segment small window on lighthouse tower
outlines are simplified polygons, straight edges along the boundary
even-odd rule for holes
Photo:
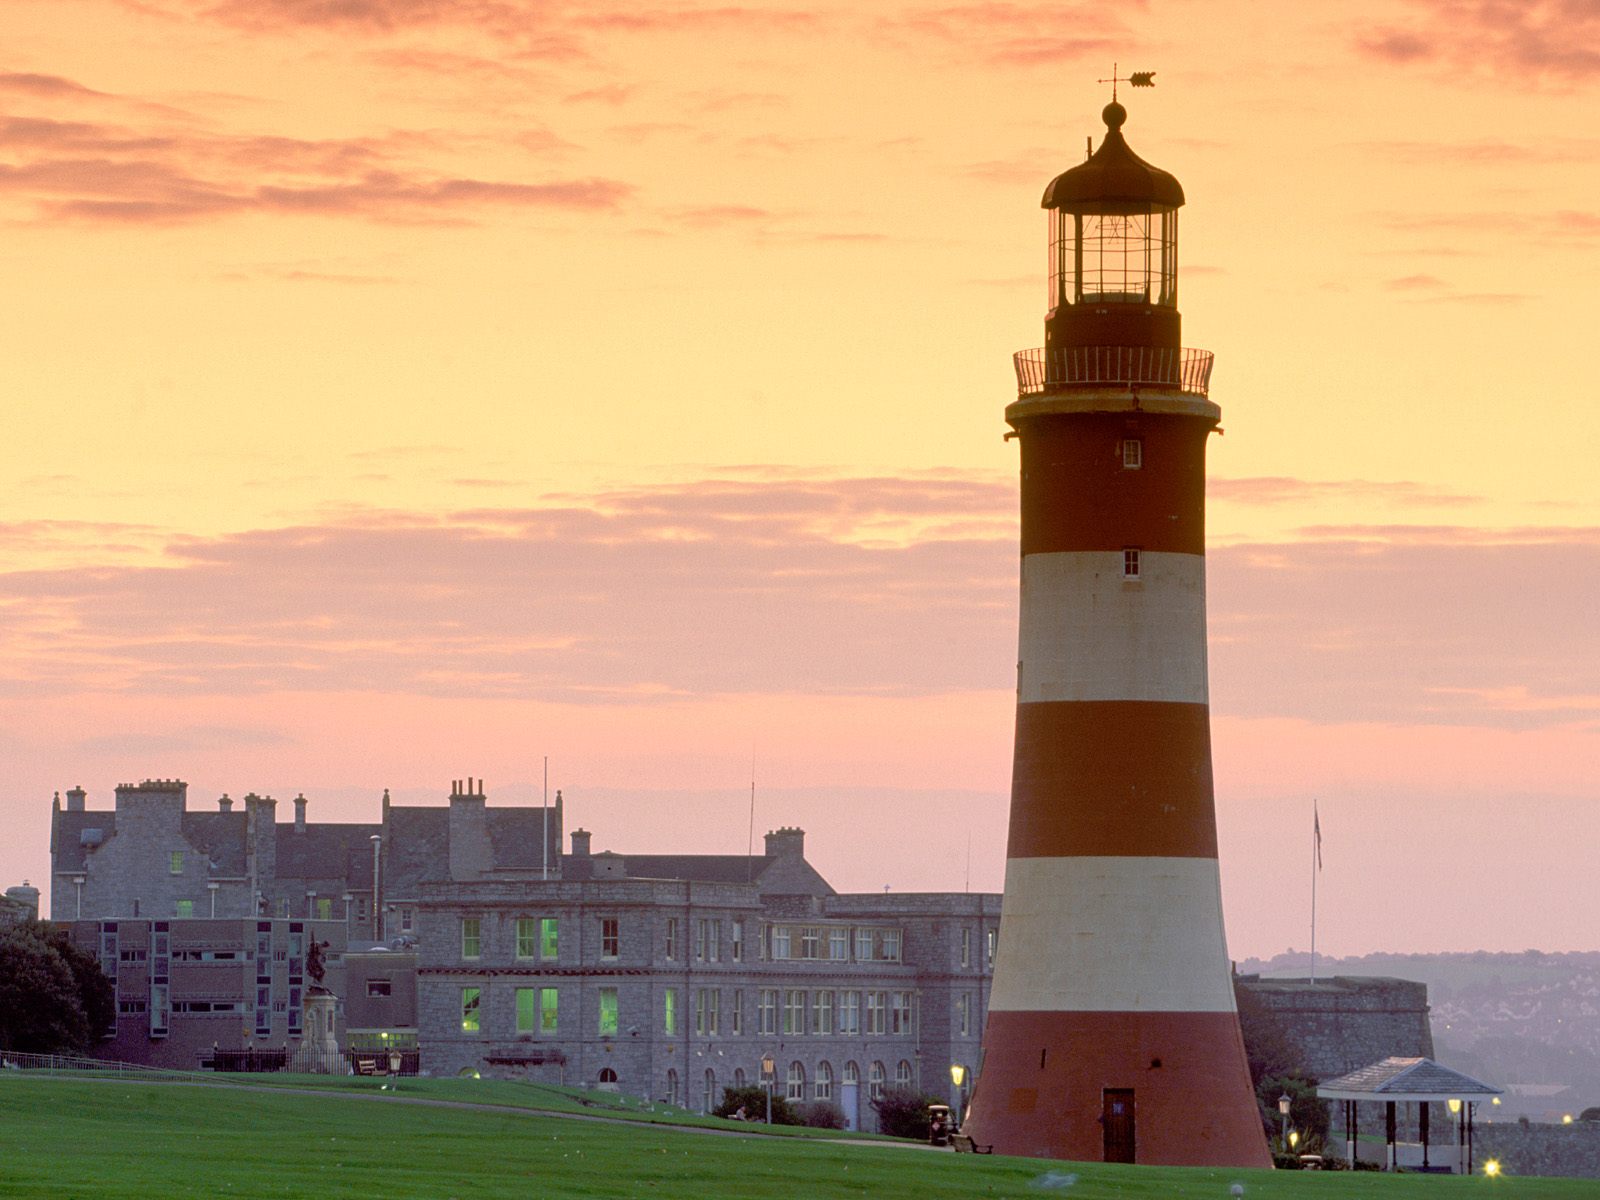
[[[1122,464],[1124,469],[1137,470],[1142,468],[1142,440],[1137,438],[1124,438],[1122,442]]]
[[[1125,548],[1123,552],[1123,577],[1125,581],[1136,581],[1140,579],[1140,550],[1136,548]]]

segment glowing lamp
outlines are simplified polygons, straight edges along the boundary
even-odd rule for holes
[[[1489,1159],[1484,1164],[1483,1169],[1485,1176],[1492,1177],[1498,1177],[1501,1173],[1501,1165],[1497,1159]]]

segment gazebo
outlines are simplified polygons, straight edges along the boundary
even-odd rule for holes
[[[1347,1159],[1353,1167],[1357,1150],[1357,1105],[1363,1102],[1385,1102],[1386,1170],[1397,1168],[1396,1135],[1397,1103],[1414,1102],[1420,1105],[1418,1122],[1423,1170],[1451,1170],[1448,1166],[1434,1167],[1429,1161],[1429,1103],[1445,1103],[1459,1122],[1456,1171],[1472,1174],[1472,1138],[1475,1104],[1503,1095],[1503,1091],[1423,1057],[1390,1057],[1319,1085],[1316,1092],[1321,1099],[1344,1101]]]

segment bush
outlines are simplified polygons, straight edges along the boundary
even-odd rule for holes
[[[1258,1105],[1269,1145],[1276,1145],[1282,1129],[1282,1118],[1277,1106],[1280,1095],[1287,1093],[1291,1098],[1289,1128],[1300,1133],[1299,1153],[1311,1152],[1325,1143],[1329,1132],[1331,1105],[1316,1096],[1316,1080],[1297,1072],[1263,1078],[1257,1088]]]
[[[836,1105],[827,1101],[816,1101],[793,1106],[803,1125],[813,1128],[841,1130],[846,1128],[845,1113]]]
[[[115,993],[110,982],[101,971],[96,958],[74,945],[64,930],[56,930],[36,921],[24,921],[0,933],[0,1050],[41,1053],[84,1052],[116,1023]]]
[[[725,1087],[723,1101],[714,1110],[714,1115],[730,1119],[742,1105],[746,1111],[746,1119],[763,1123],[766,1118],[767,1092],[765,1088],[758,1086]],[[782,1094],[773,1094],[771,1102],[772,1124],[777,1125],[799,1125],[803,1123],[801,1116]]]
[[[892,1136],[924,1140],[928,1139],[930,1124],[929,1105],[946,1103],[942,1097],[918,1093],[911,1088],[891,1087],[884,1090],[880,1097],[871,1101],[871,1105],[877,1113],[881,1132]]]

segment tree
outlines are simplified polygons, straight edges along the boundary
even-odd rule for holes
[[[741,1087],[725,1087],[723,1101],[714,1110],[714,1115],[731,1118],[740,1108],[744,1108],[747,1120],[765,1122],[768,1091],[762,1086]],[[773,1094],[771,1100],[771,1116],[773,1125],[798,1125],[803,1123],[801,1116],[793,1108],[783,1094]]]
[[[1281,1134],[1282,1117],[1277,1106],[1282,1094],[1289,1094],[1291,1101],[1288,1125],[1300,1134],[1299,1148],[1303,1153],[1326,1143],[1331,1120],[1329,1103],[1318,1098],[1316,1091],[1317,1081],[1301,1072],[1269,1076],[1259,1082],[1256,1093],[1264,1127],[1270,1143]]]
[[[1234,987],[1238,1014],[1252,1085],[1258,1088],[1268,1076],[1303,1074],[1303,1055],[1300,1047],[1290,1035],[1277,1015],[1260,1000],[1251,990],[1240,985],[1236,978]]]
[[[878,1115],[880,1131],[891,1136],[925,1140],[929,1137],[930,1118],[928,1105],[946,1103],[942,1097],[921,1094],[913,1089],[904,1087],[891,1087],[885,1089],[878,1098],[872,1100],[871,1105]]]
[[[95,959],[74,945],[66,934],[34,920],[13,925],[0,934],[0,1050],[39,1053],[68,1053],[85,1051],[115,1020],[115,993]]]

